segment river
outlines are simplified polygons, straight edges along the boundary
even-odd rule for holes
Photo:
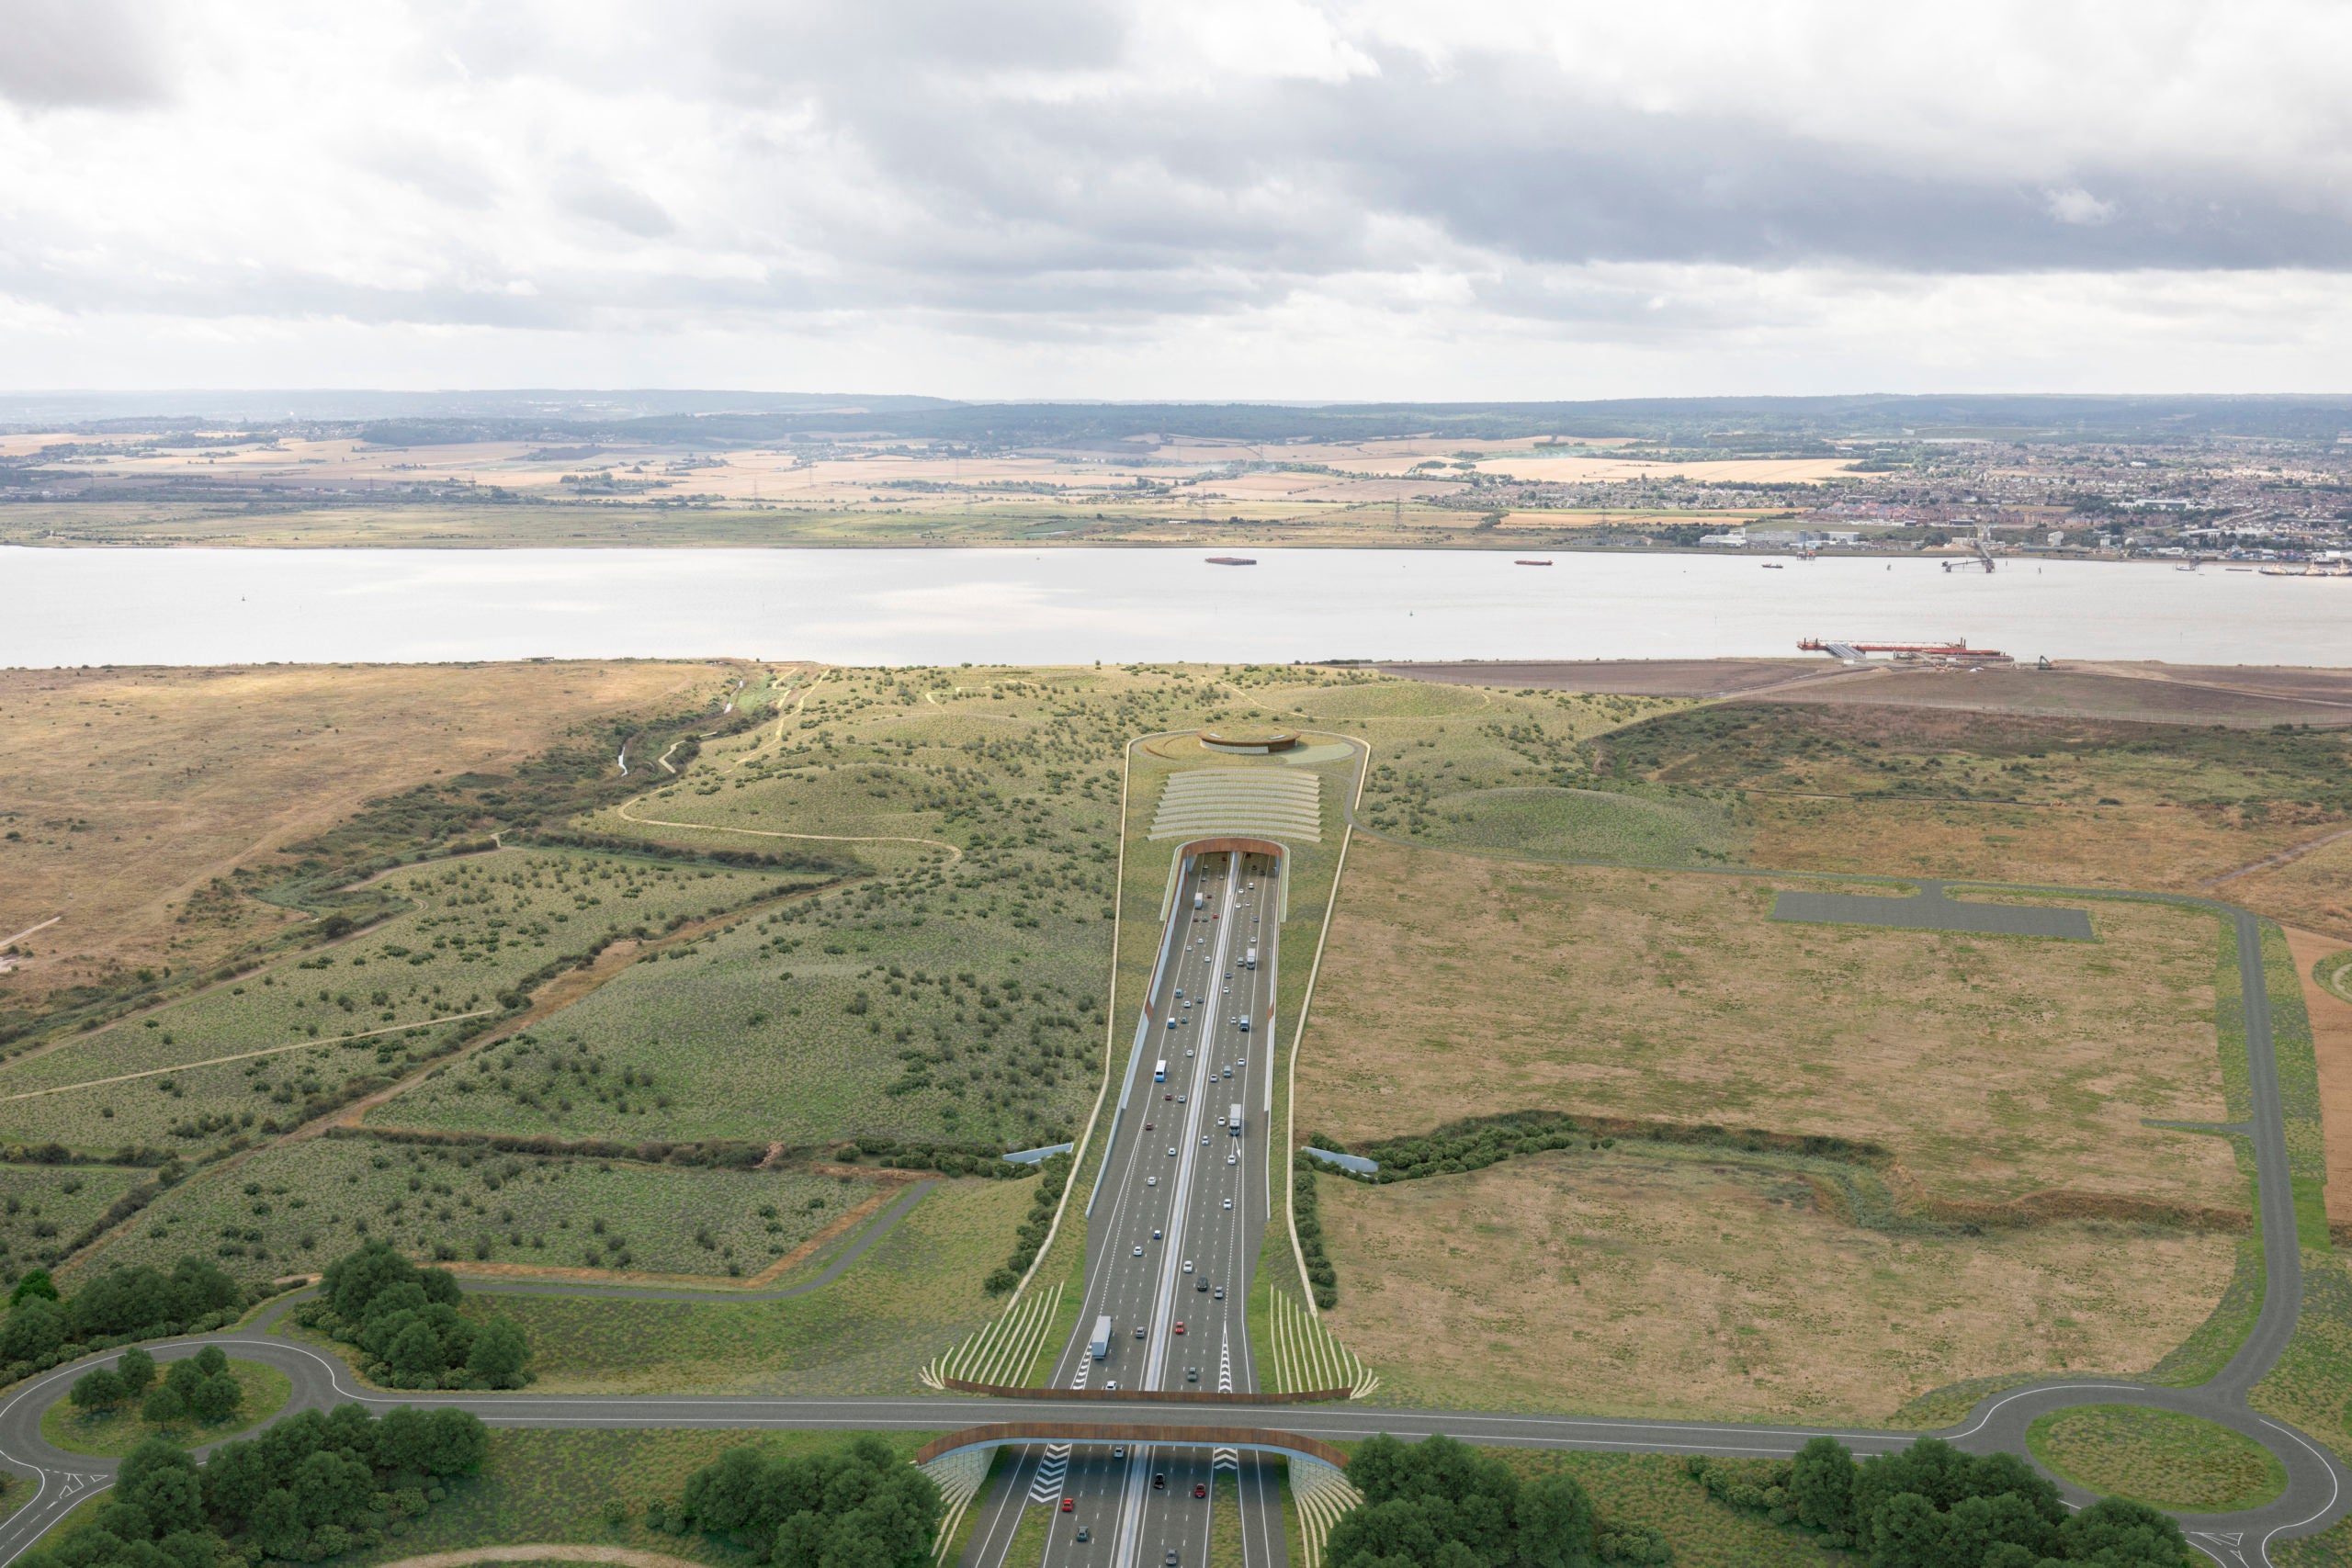
[[[1753,555],[1555,554],[1551,567],[1524,567],[1496,552],[1256,548],[1254,568],[1215,567],[1202,549],[437,550],[55,549],[0,547],[0,666],[420,661],[719,655],[881,664],[1216,660],[1675,658],[1792,654],[1800,637],[1914,641],[1961,638],[2019,657],[2143,659],[2185,662],[2352,666],[2352,580],[2299,580],[2159,564],[2007,559],[1990,575],[1921,558],[1787,560],[1772,570]]]

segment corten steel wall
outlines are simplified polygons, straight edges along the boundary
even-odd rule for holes
[[[1095,1442],[1272,1449],[1313,1458],[1344,1470],[1348,1457],[1334,1446],[1300,1435],[1262,1428],[1211,1427],[1163,1427],[1121,1424],[1024,1422],[981,1425],[937,1438],[917,1451],[913,1462],[921,1464],[957,1449],[1003,1442]]]

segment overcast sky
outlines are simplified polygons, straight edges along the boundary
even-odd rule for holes
[[[1873,390],[2352,390],[2352,7],[2329,0],[1797,4],[1785,0],[1385,0],[1323,5],[1278,0],[485,1],[0,0],[0,386],[31,388],[680,386],[1009,397],[1448,399]]]

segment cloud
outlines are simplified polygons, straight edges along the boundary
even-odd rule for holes
[[[164,96],[163,71],[153,43],[156,22],[122,0],[0,0],[0,99],[34,108],[138,107],[156,102]]]
[[[658,345],[802,344],[763,385],[810,360],[858,381],[855,344],[892,343],[892,364],[1042,376],[1104,346],[1085,387],[958,385],[957,391],[1157,393],[1120,380],[1118,344],[1222,345],[1241,363],[1283,332],[1327,355],[1348,331],[1456,344],[1457,358],[1515,367],[1524,334],[1672,363],[1709,335],[1799,356],[1809,335],[1851,363],[1932,376],[1940,361],[1879,299],[1968,299],[1970,331],[2028,359],[2050,322],[2027,302],[2075,293],[2209,351],[2226,321],[2256,320],[2352,266],[2352,109],[2329,62],[2352,51],[2352,14],[2318,0],[2146,0],[2119,29],[2091,8],[1990,0],[1864,10],[1816,0],[1762,9],[1719,0],[1657,0],[1640,7],[1528,0],[1217,0],[1173,9],[1129,0],[682,1],[655,12],[613,0],[399,0],[355,9],[278,0],[182,0],[162,35],[114,0],[0,0],[0,350],[98,321],[178,322],[288,344],[349,344],[345,327],[418,353],[412,329],[483,344],[481,375],[509,378],[517,343],[543,333],[551,364],[661,365]],[[1305,378],[1318,367],[1276,351],[1261,363]]]

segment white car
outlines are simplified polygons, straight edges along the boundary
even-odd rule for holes
[[[1224,1199],[1223,1208],[1227,1210],[1231,1210],[1233,1206],[1233,1201],[1229,1198]]]
[[[1203,1134],[1200,1141],[1203,1146],[1206,1146],[1210,1142],[1210,1137],[1206,1134]]]
[[[1167,1151],[1169,1157],[1175,1157],[1178,1153],[1177,1147],[1171,1146]]]
[[[1227,1162],[1229,1166],[1238,1165],[1238,1156],[1229,1155]]]
[[[1134,1247],[1134,1256],[1137,1258],[1143,1257],[1145,1249],[1140,1244]]]
[[[1157,1179],[1156,1176],[1148,1177],[1148,1187],[1157,1187]]]
[[[1192,1260],[1187,1259],[1183,1261],[1182,1271],[1186,1274],[1190,1274],[1193,1272],[1193,1264]]]

